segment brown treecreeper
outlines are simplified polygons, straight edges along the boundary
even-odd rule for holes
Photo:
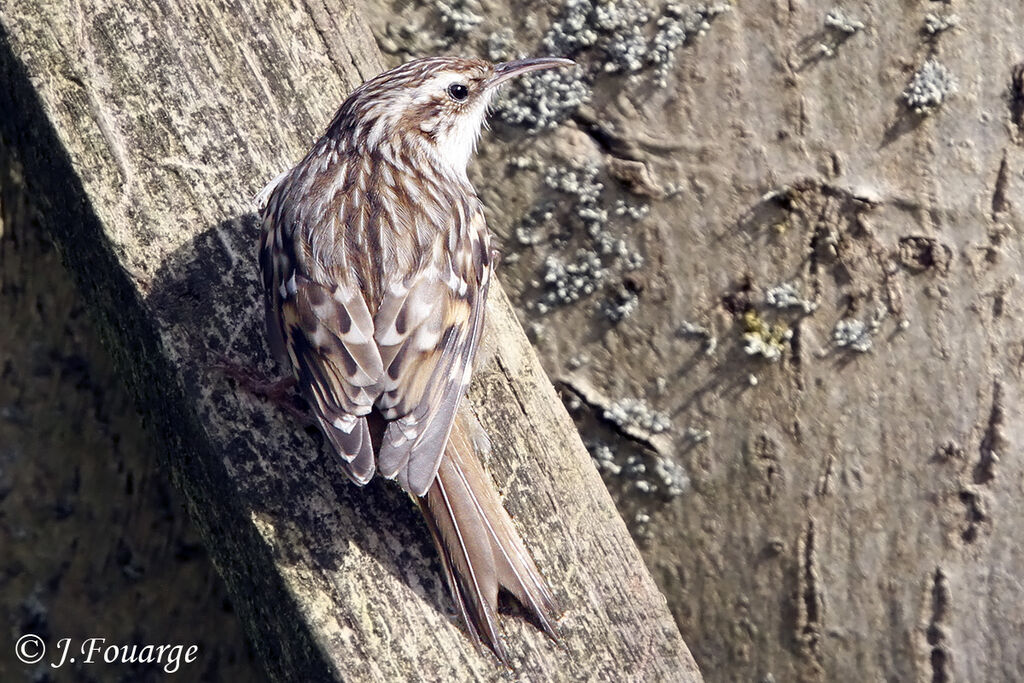
[[[479,462],[477,450],[487,438],[457,410],[469,383],[483,326],[487,293],[495,261],[481,203],[465,172],[490,104],[502,83],[525,72],[571,65],[571,60],[545,58],[494,64],[478,59],[440,57],[413,61],[366,81],[343,103],[325,133],[299,164],[276,179],[259,195],[263,225],[259,260],[263,278],[269,343],[277,359],[292,370],[298,389],[351,481],[364,486],[376,472],[396,480],[416,500],[426,518],[442,560],[454,602],[475,644],[484,641],[506,665],[509,661],[496,620],[499,587],[512,592],[553,637],[556,604]]]

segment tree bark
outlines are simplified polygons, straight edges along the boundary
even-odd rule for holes
[[[393,485],[377,480],[362,491],[348,485],[313,437],[280,412],[235,389],[214,367],[223,355],[273,373],[264,347],[254,251],[258,228],[248,201],[261,186],[302,154],[352,87],[383,69],[373,40],[350,4],[308,2],[301,10],[272,3],[193,3],[128,7],[96,0],[55,12],[43,2],[8,3],[0,12],[1,127],[23,161],[29,189],[97,319],[118,365],[163,440],[164,459],[272,676],[278,680],[387,679],[499,679],[505,675],[490,655],[473,651],[455,619],[425,529],[410,502]],[[587,677],[699,680],[700,675],[605,488],[499,288],[488,307],[495,359],[475,380],[470,403],[492,436],[495,452],[488,464],[535,558],[565,608],[560,644],[551,642],[523,619],[506,618],[503,624],[519,674],[530,679],[563,680]]]
[[[648,17],[630,13],[630,3],[600,3],[601,22],[584,1],[524,13],[521,3],[484,3],[469,32],[428,3],[401,17],[385,2],[368,2],[379,38],[400,60],[434,42],[459,53],[486,54],[488,36],[504,27],[514,39],[508,51],[532,54],[559,45],[590,74],[589,102],[543,138],[523,140],[513,127],[485,146],[477,177],[485,199],[499,191],[511,207],[492,223],[510,246],[506,282],[517,307],[529,312],[540,354],[605,466],[606,477],[707,679],[719,681],[796,680],[1024,680],[1024,583],[1024,535],[1021,362],[1024,346],[1021,281],[1024,179],[1024,4],[992,2],[792,1],[740,2],[688,36],[662,86],[648,60],[634,74],[619,56],[678,20],[660,1],[644,2]],[[588,296],[561,302],[546,281],[552,260],[573,263],[580,247],[600,256],[607,271]],[[643,267],[617,273],[567,205],[609,215],[599,229],[642,253]],[[602,186],[596,199],[548,177],[590,164]],[[669,464],[686,468],[691,488],[673,494],[652,472]],[[615,215],[619,199],[650,211],[638,221]],[[619,321],[607,315],[623,292],[636,298]],[[661,423],[623,400],[638,398]],[[511,188],[502,165],[518,180]]]

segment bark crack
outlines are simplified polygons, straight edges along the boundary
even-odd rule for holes
[[[1005,451],[1006,439],[1003,430],[1003,426],[1005,418],[1003,404],[1003,390],[1000,382],[996,379],[993,383],[993,398],[987,422],[979,448],[979,459],[973,471],[973,479],[975,484],[988,484],[996,477],[995,466],[999,459],[999,453]]]
[[[650,449],[661,456],[670,457],[673,449],[671,439],[662,434],[655,434],[628,423],[619,423],[604,416],[613,410],[613,402],[584,381],[561,378],[556,381],[556,385],[563,387],[585,404],[600,421],[614,430],[624,437]]]
[[[979,492],[974,487],[966,486],[958,494],[959,498],[965,509],[966,526],[961,535],[965,543],[972,543],[977,539],[981,526],[990,520],[983,500]]]
[[[928,600],[930,604],[930,617],[924,629],[924,637],[928,654],[928,663],[931,683],[945,683],[951,680],[951,651],[948,645],[949,638],[946,625],[951,600],[948,579],[941,567],[937,567],[929,580]]]
[[[515,399],[520,410],[523,415],[529,415],[524,402],[517,391],[517,386],[513,379],[513,377],[508,368],[499,354],[495,354],[495,360],[502,374],[508,383],[511,389],[511,393]]]
[[[998,220],[1000,214],[1007,212],[1010,207],[1010,203],[1007,197],[1008,175],[1009,175],[1006,150],[1004,149],[997,175],[991,201],[992,221]]]
[[[1015,140],[1018,144],[1024,144],[1024,61],[1013,66],[1009,97],[1010,120],[1015,132],[1014,136]]]
[[[820,577],[817,565],[815,522],[809,518],[797,545],[798,563],[798,609],[796,629],[796,638],[799,653],[806,661],[810,668],[809,673],[818,678],[823,674],[823,654],[820,649],[821,635],[824,629],[823,619],[824,603],[823,596],[820,591]]]

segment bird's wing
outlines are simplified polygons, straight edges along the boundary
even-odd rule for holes
[[[375,316],[376,337],[386,373],[378,405],[389,422],[378,453],[378,470],[386,477],[397,478],[402,487],[417,496],[424,495],[434,480],[452,425],[458,405],[468,386],[483,324],[491,270],[491,258],[483,227],[483,214],[478,210],[469,217],[468,225],[454,231],[455,244],[439,238],[433,254],[409,281],[393,282]]]
[[[281,302],[281,315],[287,348],[297,375],[299,388],[312,407],[324,433],[347,465],[346,471],[354,481],[363,485],[371,479],[375,469],[372,444],[365,416],[369,413],[379,392],[384,371],[381,356],[373,337],[373,321],[360,291],[340,283],[325,286],[297,273],[293,287],[285,283],[290,295]]]
[[[280,210],[271,197],[271,210],[263,210],[265,226],[261,246],[260,261],[264,281],[269,339],[277,354],[286,356],[291,362],[301,393],[310,405],[324,433],[344,462],[346,474],[356,483],[365,484],[372,478],[375,468],[373,449],[366,419],[379,393],[384,370],[379,350],[374,339],[373,318],[358,286],[340,278],[316,277],[302,266],[305,247],[295,231],[284,230],[293,218]]]

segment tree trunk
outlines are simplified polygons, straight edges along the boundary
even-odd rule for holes
[[[522,136],[522,125],[543,128],[551,122],[524,89],[508,94],[516,107],[499,110],[498,142],[486,145],[476,178],[489,205],[500,191],[506,208],[492,223],[506,239],[506,284],[529,324],[548,372],[562,389],[705,675],[710,680],[1024,680],[1024,533],[1021,370],[1024,351],[1021,293],[1024,168],[1024,4],[997,2],[800,2],[735,3],[727,13],[694,2],[689,12],[650,1],[646,18],[635,3],[570,3],[548,11],[524,11],[520,3],[460,3],[460,15],[427,4],[398,16],[386,2],[368,3],[367,14],[395,62],[422,51],[538,53],[553,49],[579,61],[590,99],[538,139]],[[652,37],[671,40],[670,28],[687,37],[668,70]],[[615,261],[602,248],[618,240],[644,258]],[[562,275],[558,263],[573,265],[593,294]]]
[[[298,10],[271,3],[194,3],[125,8],[114,2],[87,2],[64,14],[38,2],[4,6],[0,39],[0,127],[24,164],[27,186],[147,416],[164,442],[164,459],[272,676],[281,680],[382,679],[500,679],[505,675],[492,657],[473,650],[455,619],[424,527],[411,503],[395,486],[377,480],[363,491],[347,485],[329,456],[319,456],[316,440],[279,411],[235,389],[214,367],[223,355],[272,373],[264,346],[254,251],[258,230],[248,198],[301,155],[351,88],[383,69],[372,38],[350,5],[312,3]],[[499,288],[488,307],[495,359],[475,380],[470,403],[492,436],[495,452],[488,464],[538,564],[565,608],[559,643],[552,643],[522,618],[503,619],[518,674],[541,681],[590,677],[701,680],[697,669],[591,461]]]

